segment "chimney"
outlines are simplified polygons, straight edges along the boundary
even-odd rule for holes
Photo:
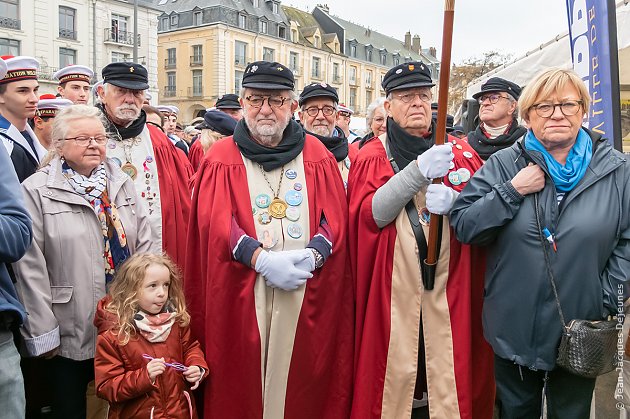
[[[404,46],[407,49],[411,49],[411,34],[409,30],[405,35]]]
[[[318,4],[318,7],[327,14],[329,13],[329,8],[328,4]]]
[[[421,49],[421,45],[420,38],[418,35],[414,35],[412,43],[412,47],[411,49],[417,53],[420,53]]]
[[[437,52],[435,47],[430,47],[429,49],[430,55],[437,58]]]

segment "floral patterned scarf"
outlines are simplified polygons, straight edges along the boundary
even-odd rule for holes
[[[106,170],[103,162],[87,177],[76,172],[63,160],[62,169],[64,175],[74,191],[85,199],[93,208],[99,221],[104,240],[105,282],[108,289],[116,270],[130,255],[124,228],[115,205],[111,203],[107,192]]]
[[[150,314],[140,310],[134,315],[134,322],[141,335],[148,341],[152,343],[159,342],[164,342],[168,337],[175,320],[177,313],[169,302],[167,303],[163,311],[157,314]]]

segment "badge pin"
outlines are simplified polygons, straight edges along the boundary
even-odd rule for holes
[[[429,226],[430,222],[430,217],[431,215],[429,211],[426,207],[425,207],[420,210],[419,215],[419,219],[422,225],[427,226]]]
[[[286,217],[289,221],[293,221],[294,222],[299,220],[301,214],[300,213],[300,209],[296,207],[288,207],[286,210]]]
[[[285,200],[289,205],[293,206],[297,206],[301,204],[303,200],[303,196],[302,196],[301,192],[295,190],[291,190],[287,192],[285,196]]]
[[[145,161],[148,163],[152,163],[154,161],[153,157],[149,155],[149,156],[146,157]]]
[[[264,211],[265,212],[260,213],[258,217],[259,224],[266,225],[270,223],[271,223],[271,217],[268,212]]]
[[[466,152],[463,152],[464,157],[468,158],[472,158],[473,156],[474,155],[470,152],[468,151],[464,151]]]
[[[462,183],[461,178],[458,172],[450,172],[448,176],[448,178],[451,184],[456,186],[461,184]]]
[[[294,239],[299,239],[302,235],[303,233],[302,228],[299,224],[294,223],[290,224],[289,224],[287,228],[287,232],[290,237]]]
[[[113,149],[117,148],[117,145],[113,142],[109,142],[107,146],[109,149]]]
[[[463,146],[462,148],[462,145],[458,144],[455,144],[455,147],[460,150],[462,150]]]
[[[262,244],[264,249],[270,249],[274,247],[278,242],[278,238],[275,235],[273,231],[268,230],[264,230],[261,235],[258,239]]]
[[[286,171],[285,174],[288,179],[293,180],[297,178],[297,173],[295,170],[291,169],[290,169]]]
[[[114,163],[120,167],[122,166],[122,164],[121,160],[115,157],[112,157],[114,158],[110,158],[114,161]]]
[[[451,161],[450,166],[449,164],[449,169],[454,169],[455,165],[454,162]]]
[[[255,201],[256,206],[260,208],[268,208],[271,202],[271,199],[269,195],[265,194],[260,194],[256,196]]]
[[[298,182],[296,182],[293,187],[293,189],[297,191],[301,191],[302,189],[302,184]]]
[[[254,206],[252,206],[252,215],[256,215],[257,211],[257,208]]]
[[[348,158],[350,157],[346,157],[344,160],[344,164],[347,169],[350,169],[351,163],[350,159]]]
[[[461,168],[456,172],[459,174],[461,182],[464,183],[470,180],[471,175],[470,171],[466,168]]]

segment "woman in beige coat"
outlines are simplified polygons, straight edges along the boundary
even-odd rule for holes
[[[17,279],[16,288],[28,314],[27,319],[21,331],[28,355],[47,358],[45,369],[49,375],[45,378],[50,388],[54,418],[73,418],[86,417],[86,386],[94,378],[93,361],[97,331],[92,323],[98,301],[106,295],[106,289],[116,269],[130,254],[154,250],[150,240],[150,226],[141,202],[137,195],[133,182],[114,162],[105,158],[107,139],[101,112],[96,108],[79,104],[63,110],[56,116],[52,130],[52,155],[48,163],[23,183],[26,206],[33,220],[33,241],[30,250],[14,267]]]

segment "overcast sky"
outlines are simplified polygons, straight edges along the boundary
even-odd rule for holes
[[[567,30],[566,0],[456,0],[452,56],[452,62],[457,64],[470,57],[479,56],[485,52],[493,50],[518,58]],[[327,3],[331,14],[372,29],[402,41],[406,31],[420,35],[422,48],[436,47],[438,51],[438,60],[441,56],[444,1],[438,0],[291,0],[283,0],[282,4],[310,11],[318,4]]]

